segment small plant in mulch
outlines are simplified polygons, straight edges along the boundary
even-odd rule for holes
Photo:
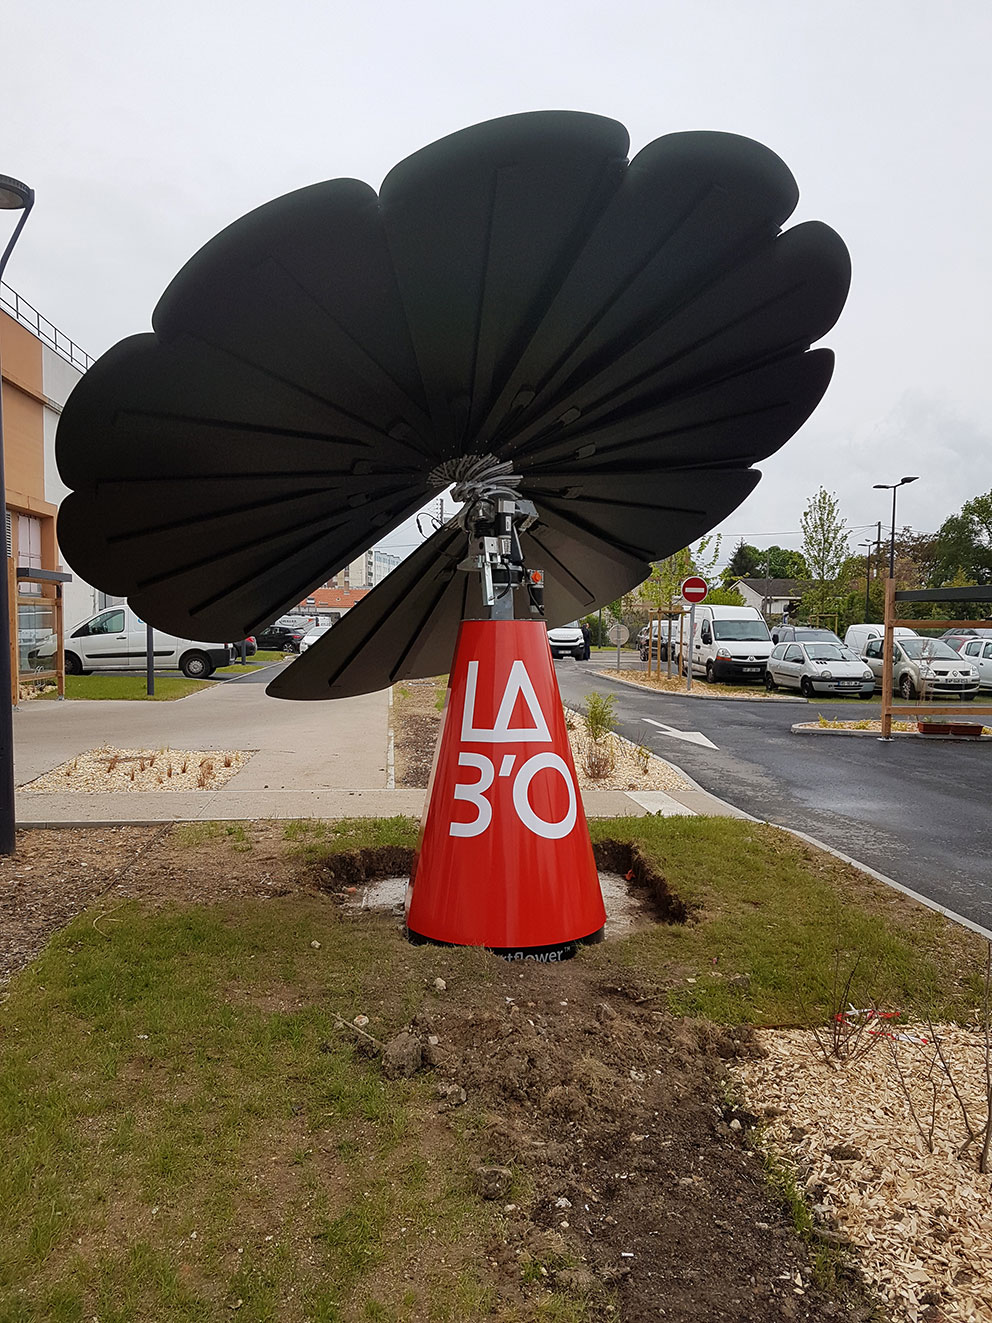
[[[616,752],[613,738],[616,722],[614,707],[614,696],[592,692],[586,696],[585,726],[588,740],[583,759],[584,768],[589,778],[600,779],[609,775],[616,765]]]

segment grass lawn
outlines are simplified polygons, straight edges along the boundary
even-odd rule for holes
[[[66,676],[65,685],[65,699],[70,700],[148,700],[146,677],[142,675],[124,674],[95,673],[90,675]],[[156,674],[154,684],[155,691],[150,701],[170,701],[185,697],[211,685],[212,681],[190,679],[180,676],[163,676]],[[54,689],[40,695],[38,700],[52,700],[58,698]]]
[[[836,982],[857,966],[851,994],[860,1006],[875,1004],[937,1019],[966,1018],[980,1002],[984,947],[979,939],[930,910],[909,902],[866,875],[772,827],[726,818],[653,818],[596,821],[590,825],[594,840],[609,837],[638,842],[674,891],[692,908],[693,918],[686,924],[655,927],[634,936],[617,948],[619,959],[668,985],[668,1004],[679,1013],[703,1016],[718,1022],[773,1026],[824,1022],[836,1006]]]
[[[323,895],[298,893],[204,905],[149,908],[134,902],[82,915],[52,938],[43,954],[13,980],[0,1012],[0,1315],[4,1323],[197,1323],[229,1317],[255,1322],[394,1323],[482,1318],[592,1323],[581,1302],[552,1295],[520,1313],[492,1307],[489,1248],[500,1233],[503,1201],[483,1202],[472,1191],[470,1155],[486,1122],[469,1107],[442,1121],[429,1075],[389,1081],[337,1021],[362,1011],[384,1041],[429,1003],[440,959],[452,990],[464,985],[480,995],[507,966],[474,950],[408,946],[393,923],[365,913],[345,917]],[[729,819],[625,819],[593,822],[593,836],[634,841],[692,909],[686,925],[657,925],[580,953],[606,979],[629,975],[655,984],[675,1012],[730,1023],[799,1024],[827,1015],[838,975],[859,961],[852,996],[963,1019],[981,999],[982,943],[838,861],[766,826]],[[285,825],[285,849],[311,867],[330,853],[372,845],[415,845],[417,825],[411,818]],[[229,839],[232,870],[252,851],[251,827],[187,824],[175,839],[188,852]]]

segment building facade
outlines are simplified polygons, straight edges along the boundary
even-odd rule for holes
[[[7,571],[13,702],[17,702],[22,686],[47,676],[39,670],[38,643],[56,633],[60,639],[55,655],[61,668],[63,624],[70,627],[105,603],[91,586],[71,578],[61,562],[56,535],[56,517],[59,503],[68,491],[59,479],[55,463],[55,436],[58,420],[67,397],[92,360],[7,285],[0,286],[0,405],[3,422]]]
[[[324,588],[353,589],[361,588],[370,589],[375,586],[400,563],[401,557],[376,548],[370,548],[364,555],[355,559],[335,575],[323,586]]]

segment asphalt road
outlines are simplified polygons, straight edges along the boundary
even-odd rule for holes
[[[699,699],[649,693],[595,674],[604,661],[595,658],[587,664],[564,660],[555,664],[563,700],[577,706],[592,689],[614,694],[619,733],[674,763],[707,790],[760,819],[805,832],[980,925],[992,930],[992,805],[990,801],[991,745],[957,742],[794,735],[789,728],[796,722],[817,719],[817,705]],[[879,703],[856,702],[822,706],[831,719],[859,719],[879,713]],[[678,738],[645,720],[657,721],[681,733],[698,733],[715,747]]]

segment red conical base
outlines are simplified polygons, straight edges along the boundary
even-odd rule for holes
[[[407,928],[410,939],[485,947],[509,958],[559,960],[573,954],[576,942],[598,938],[605,924],[605,911],[572,759],[545,626],[533,621],[464,621],[460,628],[418,852],[414,862],[407,906]]]

